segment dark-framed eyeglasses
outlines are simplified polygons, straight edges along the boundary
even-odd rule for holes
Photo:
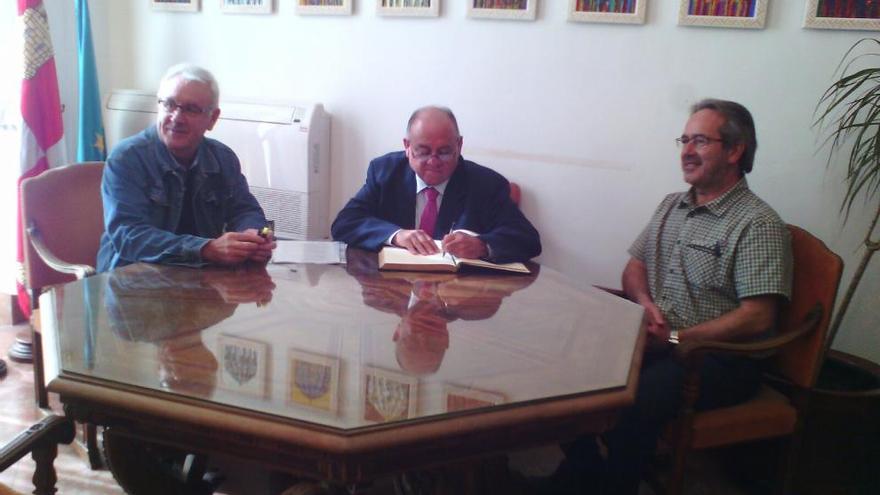
[[[169,114],[179,109],[184,114],[193,117],[209,113],[212,109],[210,108],[203,108],[194,104],[180,104],[172,98],[158,98],[158,104]]]
[[[428,161],[433,155],[439,160],[446,163],[450,162],[455,158],[456,152],[454,149],[444,149],[434,152],[426,148],[420,148],[418,149],[414,149],[412,153],[413,158],[420,161]]]
[[[724,139],[720,138],[712,138],[701,134],[697,134],[692,136],[683,135],[675,139],[676,147],[682,148],[686,146],[690,143],[693,143],[696,148],[703,148],[713,142],[724,142]]]

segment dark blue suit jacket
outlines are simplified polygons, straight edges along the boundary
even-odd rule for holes
[[[540,254],[541,246],[538,232],[510,199],[510,187],[508,181],[498,173],[472,162],[459,158],[459,162],[446,187],[433,236],[440,240],[453,226],[457,229],[466,229],[478,233],[480,238],[491,247],[493,261],[501,263],[527,260]],[[416,177],[403,151],[386,154],[371,161],[367,173],[366,183],[338,214],[332,225],[331,232],[334,239],[361,248],[378,251],[396,230],[415,229]]]

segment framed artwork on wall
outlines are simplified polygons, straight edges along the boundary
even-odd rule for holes
[[[645,23],[646,0],[569,0],[568,20],[576,22],[591,22],[637,24]]]
[[[180,12],[197,12],[199,9],[199,0],[149,0],[153,10],[175,11]]]
[[[296,13],[306,15],[352,15],[352,4],[353,0],[296,0]]]
[[[471,18],[505,19],[522,20],[534,20],[536,17],[536,8],[537,0],[467,0],[467,16]]]
[[[468,387],[462,387],[449,384],[445,384],[443,388],[443,397],[444,411],[450,412],[494,406],[506,402],[504,395],[498,393],[475,389]]]
[[[880,30],[880,1],[874,0],[807,0],[804,27],[824,29],[861,30]]]
[[[336,414],[338,410],[339,400],[339,387],[340,359],[333,356],[326,356],[295,349],[289,349],[288,391],[287,396],[289,403],[306,407],[327,413]]]
[[[370,366],[364,366],[362,370],[361,388],[362,412],[362,420],[372,423],[377,423],[410,419],[416,414],[418,378],[401,373]]]
[[[691,26],[745,28],[760,29],[764,27],[767,7],[767,0],[681,0],[678,25]]]
[[[269,355],[269,345],[263,342],[227,335],[219,335],[217,355],[220,366],[220,386],[226,390],[265,398],[267,394],[267,375]]]
[[[377,14],[383,16],[408,16],[435,17],[439,16],[439,8],[440,0],[376,0]]]
[[[273,0],[220,0],[220,10],[225,13],[265,14],[271,14],[273,5],[272,4]]]

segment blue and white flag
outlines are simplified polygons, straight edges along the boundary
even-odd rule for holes
[[[78,41],[79,69],[78,73],[79,91],[79,110],[77,156],[77,161],[102,161],[106,159],[105,134],[102,119],[100,95],[91,33],[89,13],[87,0],[76,0],[76,7],[78,31]]]

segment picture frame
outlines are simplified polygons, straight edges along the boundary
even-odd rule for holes
[[[297,14],[304,15],[351,15],[353,11],[353,0],[296,0],[295,10]]]
[[[198,12],[200,5],[200,0],[150,0],[152,10],[182,12]]]
[[[841,5],[840,10],[844,11],[841,17],[836,8],[836,2],[841,0],[807,0],[806,4],[804,24],[804,28],[849,30],[880,30],[880,4],[873,3],[870,10],[863,0],[853,7],[857,10],[846,13],[846,8]]]
[[[493,406],[505,403],[506,399],[503,394],[449,384],[444,384],[443,391],[443,407],[445,412],[454,412],[466,410]]]
[[[234,392],[264,398],[268,395],[268,389],[267,372],[269,368],[269,345],[264,342],[233,336],[220,334],[217,340],[217,356],[219,363],[219,387]]]
[[[361,419],[368,423],[380,423],[394,421],[400,421],[414,418],[417,410],[418,381],[416,377],[372,366],[363,366],[361,376],[361,400],[362,412]]]
[[[286,394],[288,404],[305,407],[314,410],[336,415],[339,409],[339,382],[341,362],[338,357],[322,355],[297,349],[288,349],[288,380]]]
[[[762,29],[765,24],[768,0],[680,0],[678,24],[682,26],[693,26],[756,29]]]
[[[467,0],[467,17],[472,18],[514,20],[535,20],[537,0]]]
[[[221,12],[233,14],[271,14],[273,11],[273,0],[219,0]]]
[[[635,24],[645,24],[647,0],[628,0],[617,2],[613,11],[602,10],[609,6],[609,0],[569,0],[568,20],[572,22]]]
[[[441,0],[376,0],[377,15],[384,16],[423,17],[439,17],[439,5]]]

